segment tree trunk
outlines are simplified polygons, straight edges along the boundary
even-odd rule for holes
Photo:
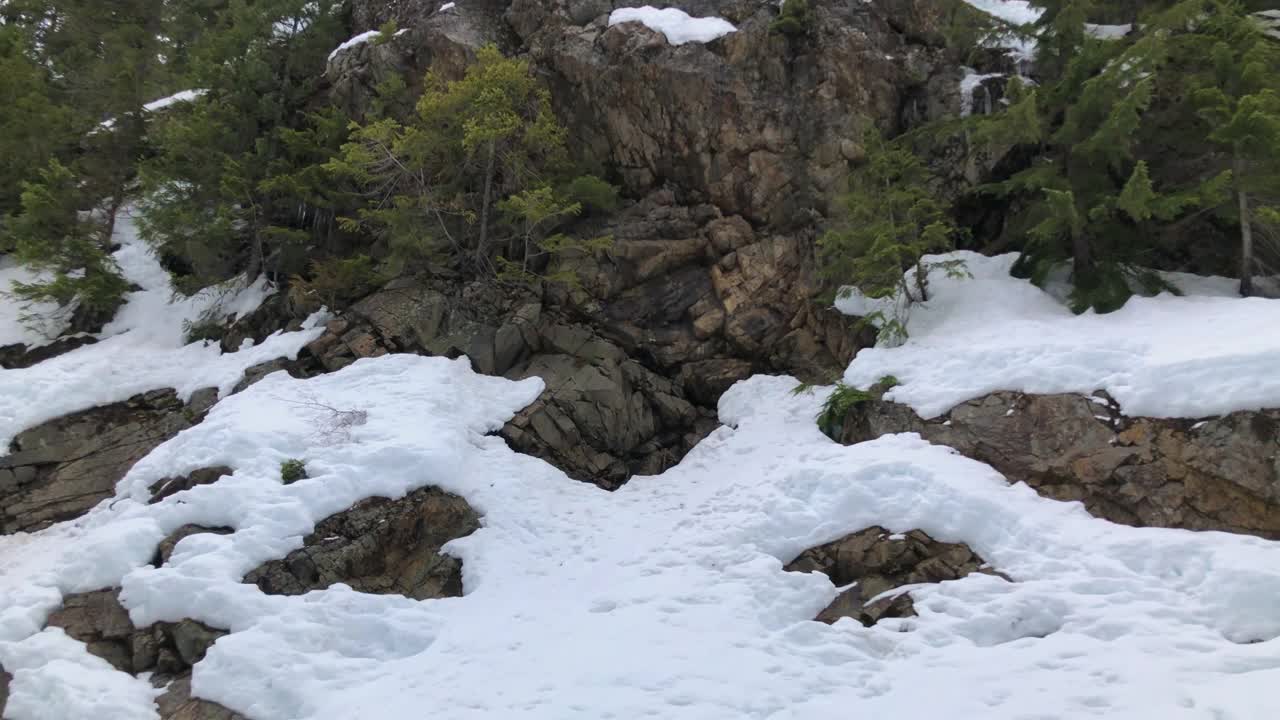
[[[484,260],[488,239],[488,225],[496,156],[496,140],[490,140],[489,151],[486,165],[479,238],[476,250],[476,260],[478,264]]]
[[[1253,270],[1253,244],[1248,195],[1247,192],[1237,186],[1236,192],[1240,219],[1241,237],[1240,262],[1240,283],[1239,292],[1241,296],[1247,297],[1253,294],[1252,274]],[[1243,163],[1238,154],[1235,164],[1235,180],[1239,182],[1240,173],[1243,169]]]
[[[1073,276],[1078,285],[1082,278],[1089,278],[1093,270],[1093,262],[1090,244],[1087,238],[1083,233],[1073,232],[1071,237],[1073,260]]]

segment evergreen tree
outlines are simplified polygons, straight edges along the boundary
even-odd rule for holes
[[[50,301],[65,307],[75,304],[90,317],[104,320],[113,314],[128,287],[108,252],[110,226],[100,214],[92,212],[92,200],[85,197],[84,186],[78,174],[55,160],[40,172],[38,181],[24,183],[21,198],[21,212],[12,217],[6,229],[12,241],[15,256],[20,262],[51,274],[51,280],[26,283],[15,283],[12,292],[20,299],[30,301]]]
[[[343,34],[335,0],[230,0],[221,8],[206,5],[201,12],[213,14],[213,24],[187,49],[193,82],[208,92],[189,108],[166,116],[152,135],[157,154],[143,168],[146,208],[142,230],[192,289],[244,272],[252,277],[265,269],[286,273],[295,270],[286,259],[293,256],[298,270],[313,233],[324,234],[332,222],[328,181],[314,168],[336,150],[344,138],[344,121],[335,121],[331,114],[301,112],[318,87],[328,53]]]
[[[461,81],[447,82],[432,74],[410,120],[405,124],[388,117],[353,128],[352,139],[329,167],[364,187],[368,205],[346,223],[351,230],[368,229],[387,240],[397,265],[429,265],[443,260],[460,262],[488,272],[497,265],[505,277],[530,277],[539,257],[600,248],[600,241],[577,241],[553,232],[555,227],[582,210],[580,202],[553,188],[571,175],[565,144],[565,131],[551,111],[548,90],[530,73],[527,61],[506,58],[494,46],[483,47]],[[580,178],[571,187],[601,198],[600,182]]]
[[[1173,40],[1184,75],[1180,78],[1209,143],[1204,156],[1204,178],[1199,183],[1229,184],[1228,192],[1217,193],[1217,205],[1239,229],[1239,271],[1241,295],[1253,295],[1253,277],[1259,267],[1255,237],[1264,237],[1280,244],[1280,42],[1266,36],[1244,5],[1228,0],[1189,0],[1161,19],[1165,32],[1176,33]],[[1195,118],[1181,118],[1183,123],[1196,127]]]
[[[957,260],[926,261],[926,254],[952,250],[958,231],[933,188],[935,177],[910,149],[886,141],[872,130],[865,139],[868,152],[865,164],[851,175],[849,193],[840,199],[845,213],[838,226],[823,234],[818,243],[823,276],[841,285],[844,297],[857,292],[870,299],[887,300],[892,310],[886,315],[882,310],[869,316],[881,329],[882,337],[891,342],[905,340],[907,316],[912,304],[929,300],[928,279],[934,268],[953,274],[963,274],[963,263]]]

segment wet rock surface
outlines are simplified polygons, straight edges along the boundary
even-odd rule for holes
[[[480,527],[479,517],[462,498],[429,486],[415,491],[398,500],[376,497],[363,501],[318,523],[313,533],[304,538],[304,547],[279,560],[269,561],[248,573],[243,579],[270,594],[296,595],[342,582],[361,592],[402,595],[419,600],[462,595],[461,561],[440,553],[441,547],[450,540],[468,535]]]
[[[985,561],[964,544],[939,542],[918,529],[902,534],[892,534],[882,527],[874,526],[807,550],[783,568],[788,571],[807,572],[817,571],[826,574],[837,587],[857,583],[842,593],[814,619],[830,624],[842,618],[854,618],[867,627],[884,618],[903,618],[917,615],[908,591],[877,598],[890,590],[909,585],[956,580],[975,572],[1000,575],[987,567]]]
[[[1050,498],[1081,501],[1092,515],[1128,525],[1227,531],[1280,539],[1280,410],[1247,411],[1201,420],[1128,417],[1104,393],[1092,398],[1069,394],[1043,395],[999,392],[959,405],[944,416],[925,422],[907,406],[875,399],[855,407],[846,419],[842,441],[849,444],[896,432],[917,432],[931,442],[950,446],[967,456],[991,465],[1013,482],[1022,481]]]
[[[135,396],[126,401],[98,407],[58,418],[18,434],[6,455],[0,459],[0,533],[37,530],[59,521],[74,519],[114,493],[115,486],[133,464],[169,438],[199,422],[217,398],[215,389],[197,391],[186,405],[170,390],[157,390]]]

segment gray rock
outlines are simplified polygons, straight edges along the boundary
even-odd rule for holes
[[[192,471],[185,476],[167,477],[156,482],[149,488],[152,495],[149,504],[157,503],[174,494],[201,485],[210,484],[215,482],[222,477],[234,473],[233,469],[225,466],[213,466]]]
[[[128,673],[156,672],[163,674],[175,674],[183,672],[202,659],[210,646],[227,633],[188,619],[175,623],[159,623],[147,628],[135,628],[128,613],[119,601],[119,589],[110,589],[64,596],[62,607],[49,615],[47,626],[62,628],[70,637],[85,643],[89,652],[108,661],[114,667]]]
[[[220,638],[226,635],[226,631],[215,629],[193,620],[185,619],[169,626],[169,633],[179,657],[185,665],[190,666],[202,660],[210,647]]]
[[[210,533],[222,535],[231,534],[234,530],[228,527],[209,527],[193,524],[187,524],[180,527],[169,535],[158,545],[156,555],[153,561],[153,565],[160,567],[168,563],[174,549],[181,540],[192,535]]]
[[[156,699],[157,710],[162,720],[249,720],[245,717],[218,704],[191,696],[191,677],[189,672],[172,679],[165,688],[165,692]]]
[[[835,586],[855,585],[841,593],[816,619],[830,624],[843,617],[855,618],[867,627],[886,617],[910,617],[916,614],[909,594],[905,592],[871,601],[875,597],[892,589],[908,585],[956,580],[975,572],[1004,576],[986,567],[985,562],[964,544],[941,543],[918,529],[899,535],[892,535],[882,527],[874,526],[804,552],[783,568],[788,571],[805,572],[819,571],[827,575]]]
[[[141,457],[182,430],[199,422],[210,405],[208,395],[199,393],[185,407],[172,390],[158,390],[135,396],[128,400],[64,416],[18,434],[7,456],[0,458],[0,533],[37,530],[53,523],[75,518],[114,494],[115,485]]]
[[[6,671],[0,665],[0,717],[3,717],[7,703],[9,694],[9,687],[12,680],[12,675]]]
[[[960,453],[989,464],[1013,481],[1022,481],[1051,498],[1081,501],[1092,514],[1123,524],[1236,532],[1280,540],[1280,410],[1240,412],[1201,421],[1127,417],[1104,395],[1093,398],[1067,394],[1036,396],[1002,391],[961,404],[945,415],[925,422],[906,406],[874,399],[853,409],[845,421],[842,442],[853,443],[890,433],[917,432],[930,441],[956,448]]]
[[[342,582],[361,592],[404,595],[417,600],[462,595],[461,561],[440,553],[441,546],[453,539],[467,535],[479,528],[479,516],[459,497],[430,486],[413,492],[398,500],[376,497],[361,502],[316,524],[315,531],[304,539],[304,547],[279,560],[270,561],[249,572],[244,579],[270,594],[296,595]]]

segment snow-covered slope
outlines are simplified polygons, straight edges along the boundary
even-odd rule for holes
[[[759,376],[732,389],[721,402],[722,428],[662,477],[638,478],[613,495],[578,482],[484,434],[537,395],[541,383],[476,376],[462,360],[389,355],[303,382],[278,373],[217,405],[205,422],[157,449],[121,482],[117,500],[82,519],[35,535],[0,538],[0,662],[16,672],[10,718],[152,718],[149,688],[86,654],[57,630],[36,631],[61,593],[122,583],[135,624],[189,617],[232,630],[195,669],[195,691],[255,718],[421,718],[831,718],[850,712],[899,718],[1081,718],[1270,718],[1280,711],[1272,686],[1280,679],[1280,544],[1243,536],[1116,526],[1004,480],[987,467],[906,435],[845,448],[821,436],[811,420],[823,396],[792,396],[793,379]],[[429,483],[463,495],[484,515],[484,528],[447,548],[464,559],[466,597],[422,603],[335,587],[298,597],[267,596],[238,578],[258,563],[297,547],[314,522],[370,494],[398,495]],[[805,548],[874,524],[967,543],[1016,582],[980,575],[916,590],[917,619],[826,625],[809,621],[836,593],[824,575],[782,572],[782,564]],[[148,507],[145,488],[157,478],[213,463],[234,466],[235,475]],[[295,403],[304,399],[369,413],[344,443],[316,437],[316,419]],[[162,570],[144,565],[165,533],[189,522],[236,527],[233,536],[200,535],[184,540]],[[288,456],[306,457],[313,478],[282,486],[277,463]]]
[[[987,258],[968,251],[948,256],[964,260],[972,278],[951,278],[940,272],[930,274],[930,301],[912,309],[908,325],[909,338],[902,347],[863,350],[849,368],[844,381],[863,388],[890,374],[902,383],[886,397],[909,404],[925,418],[938,416],[960,403],[1000,389],[1041,393],[1109,391],[1127,414],[1158,417],[1200,417],[1280,405],[1280,300],[1232,297],[1232,283],[1174,274],[1168,278],[1188,294],[1133,298],[1114,313],[1073,315],[1063,303],[1026,281],[1008,276],[1016,254]],[[842,305],[855,311],[855,302]]]
[[[636,478],[613,494],[572,480],[541,460],[517,454],[490,433],[541,393],[542,383],[476,375],[465,360],[390,354],[304,381],[277,373],[217,404],[202,423],[172,438],[134,466],[110,499],[80,518],[37,533],[0,536],[0,665],[15,675],[5,720],[154,720],[156,690],[93,656],[58,629],[41,629],[64,594],[117,586],[136,626],[188,618],[230,630],[194,668],[193,691],[257,720],[611,718],[823,720],[853,716],[916,719],[1087,718],[1269,720],[1280,715],[1280,543],[1242,535],[1118,526],[1009,482],[989,468],[910,434],[845,447],[828,440],[813,422],[827,391],[794,395],[795,379],[762,375],[735,385],[719,402],[722,426],[662,476]],[[1163,393],[1197,416],[1242,400],[1234,387],[1271,388],[1264,360],[1276,357],[1276,302],[1207,297],[1142,299],[1112,316],[1073,316],[1048,295],[1004,274],[1009,259],[971,257],[972,280],[937,282],[935,300],[915,314],[906,346],[861,352],[846,378],[857,385],[891,372],[903,380],[898,396],[926,412],[995,387],[1079,390],[1108,387],[1129,410]],[[420,602],[336,586],[299,596],[267,595],[240,577],[259,564],[298,548],[317,521],[371,495],[396,497],[430,484],[461,495],[483,516],[483,528],[445,548],[464,561],[464,597]],[[102,341],[25,371],[0,371],[1,434],[6,437],[44,417],[152,387],[224,384],[253,357],[254,347],[228,355],[182,343],[176,329],[197,307],[161,303],[168,284],[128,235],[119,261],[142,287]],[[919,618],[824,624],[811,619],[838,594],[825,575],[783,572],[783,565],[805,549],[874,525],[965,543],[1013,581],[982,574],[912,589]],[[228,465],[235,474],[147,505],[154,481],[212,465]],[[231,535],[200,534],[183,539],[160,569],[148,565],[158,541],[187,523],[235,528]],[[279,463],[304,458],[310,478],[284,486]],[[313,335],[307,330],[271,339],[272,352],[293,351]],[[334,431],[327,408],[363,411],[363,421]]]
[[[6,448],[16,433],[58,416],[99,405],[124,400],[135,394],[155,389],[174,388],[184,400],[198,389],[213,386],[226,393],[241,378],[246,368],[281,356],[294,357],[301,348],[320,334],[320,316],[310,319],[304,331],[275,334],[260,345],[242,348],[239,352],[224,354],[213,344],[185,342],[184,323],[197,320],[215,305],[221,315],[240,315],[254,310],[271,291],[262,279],[252,283],[234,282],[224,288],[211,288],[192,297],[175,299],[168,277],[139,235],[132,218],[127,212],[117,219],[114,239],[121,247],[114,256],[126,278],[143,289],[129,294],[125,305],[103,331],[97,344],[82,347],[27,369],[0,370],[0,451]],[[0,316],[0,337],[14,337],[27,330],[17,322],[17,313],[7,312]]]

